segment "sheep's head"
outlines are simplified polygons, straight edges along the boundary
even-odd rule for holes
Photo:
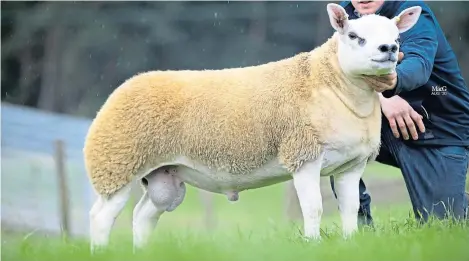
[[[392,19],[373,14],[363,16],[354,20],[349,20],[345,10],[340,5],[334,4],[327,4],[327,10],[332,27],[338,32],[338,59],[341,67],[344,72],[349,75],[377,75],[390,73],[395,70],[397,63],[399,48],[399,34],[408,30],[416,24],[421,13],[421,7],[417,6],[408,8]]]

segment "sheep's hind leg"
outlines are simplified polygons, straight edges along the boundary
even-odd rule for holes
[[[111,230],[116,218],[120,213],[124,207],[130,196],[131,187],[128,185],[119,190],[114,194],[106,198],[100,195],[90,211],[90,245],[92,253],[107,246],[109,242],[109,238]]]
[[[149,194],[146,190],[142,197],[135,207],[133,213],[133,248],[134,252],[138,249],[142,248],[146,245],[151,234],[155,228],[158,221],[160,217],[166,210],[162,207],[158,207],[154,205],[150,198]]]
[[[186,192],[184,183],[179,180],[177,176],[177,166],[167,166],[154,171],[141,180],[145,189],[145,193],[135,208],[133,214],[134,253],[138,249],[140,249],[147,245],[149,237],[155,228],[160,217],[165,211],[170,212],[177,208],[182,202]]]

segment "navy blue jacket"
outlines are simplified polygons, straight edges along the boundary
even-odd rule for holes
[[[405,9],[414,6],[422,6],[422,12],[418,22],[409,30],[400,35],[400,51],[404,53],[404,58],[397,68],[397,87],[393,90],[383,92],[383,96],[388,97],[398,95],[407,101],[419,113],[423,116],[426,129],[424,134],[419,135],[419,140],[415,141],[411,139],[407,142],[424,145],[458,145],[469,146],[469,90],[461,74],[457,59],[431,9],[422,1],[385,1],[382,7],[376,13],[391,19]],[[358,18],[350,1],[344,1],[340,4],[346,11],[351,19]]]

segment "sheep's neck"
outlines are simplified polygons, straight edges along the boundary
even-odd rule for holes
[[[324,72],[325,74],[329,74],[329,77],[322,78],[326,81],[327,86],[332,90],[345,105],[350,110],[359,118],[365,118],[370,116],[374,111],[376,102],[379,102],[376,93],[372,89],[368,88],[365,82],[357,78],[352,78],[346,75],[342,70],[339,64],[336,47],[333,42],[329,51],[328,49],[323,58]]]

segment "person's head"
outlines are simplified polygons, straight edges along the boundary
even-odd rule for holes
[[[345,9],[339,5],[335,4],[327,4],[327,10],[331,25],[337,31],[338,45],[338,57],[339,63],[343,71],[349,75],[373,75],[386,74],[392,72],[395,68],[397,64],[399,48],[399,35],[413,27],[417,21],[421,13],[421,7],[417,6],[411,7],[404,10],[392,19],[382,16],[374,14],[367,15],[357,19],[349,20]]]
[[[367,15],[376,13],[379,9],[384,3],[384,0],[376,0],[368,1],[356,0],[352,0],[351,2],[353,6],[358,13],[362,15]]]

